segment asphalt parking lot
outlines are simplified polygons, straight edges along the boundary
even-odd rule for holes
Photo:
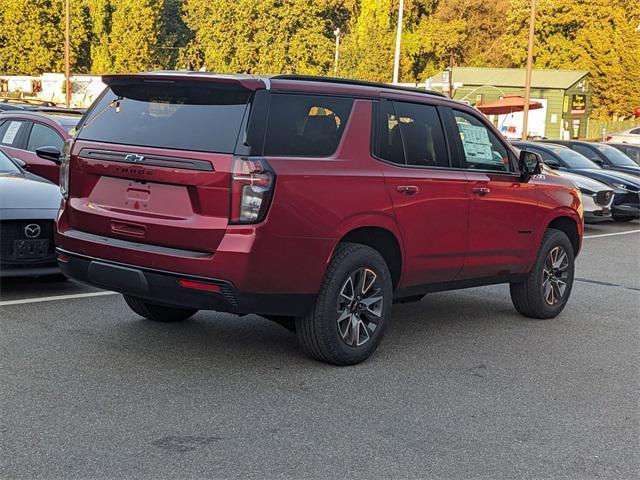
[[[118,295],[76,296],[97,291],[71,282],[38,279],[3,281],[0,299],[0,478],[319,478],[553,479],[638,478],[639,456],[640,222],[588,226],[576,274],[577,279],[567,310],[555,320],[535,321],[518,316],[511,305],[506,285],[427,295],[421,302],[395,306],[392,324],[377,354],[364,364],[343,369],[304,358],[293,334],[263,319],[202,312],[183,324],[165,325],[142,320],[130,311]]]

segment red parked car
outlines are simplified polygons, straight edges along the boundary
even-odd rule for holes
[[[25,169],[58,184],[59,180],[59,155],[63,148],[65,140],[69,138],[70,134],[82,116],[69,110],[45,109],[42,113],[26,110],[11,110],[0,114],[0,148],[9,156],[20,161]],[[44,149],[40,157],[35,151],[39,149]],[[47,157],[47,152],[51,153]],[[57,157],[54,152],[58,152]]]
[[[123,293],[127,303],[137,314],[155,321],[181,321],[202,309],[261,314],[294,329],[303,348],[315,358],[340,365],[358,363],[373,353],[390,321],[392,302],[418,299],[427,292],[509,282],[514,305],[521,314],[536,318],[553,318],[563,310],[571,293],[575,257],[580,250],[583,225],[580,192],[566,181],[541,175],[539,155],[525,151],[519,155],[476,110],[435,93],[380,84],[302,76],[251,77],[176,72],[102,77],[108,88],[85,115],[74,138],[67,142],[62,163],[61,189],[65,199],[57,223],[58,259],[64,274],[84,282]]]

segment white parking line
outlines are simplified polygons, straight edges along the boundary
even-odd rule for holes
[[[102,296],[115,295],[119,294],[116,292],[103,291],[99,292],[95,292],[78,294],[63,295],[22,299],[4,301],[0,301],[0,306],[5,306],[21,304],[37,303],[42,302],[63,300],[79,298],[84,298]],[[622,232],[600,234],[584,236],[584,239],[622,235],[636,233],[640,233],[640,229],[638,230],[634,230]]]
[[[640,230],[632,230],[630,231],[618,232],[614,233],[610,233],[593,235],[584,236],[584,239],[594,238],[603,237],[614,236],[619,235],[623,235],[635,233],[640,233]]]
[[[11,305],[24,304],[71,299],[80,298],[103,296],[112,295],[116,295],[119,293],[107,291],[102,291],[100,292],[95,292],[78,294],[60,295],[56,296],[40,297],[14,300],[0,301],[0,306],[7,306]]]

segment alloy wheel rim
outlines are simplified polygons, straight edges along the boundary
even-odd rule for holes
[[[542,291],[544,300],[548,305],[553,306],[562,301],[567,290],[569,273],[569,258],[564,248],[560,246],[555,246],[548,254],[544,263],[542,279]]]
[[[343,284],[340,290],[337,303],[337,310],[338,314],[337,327],[341,338],[348,346],[359,347],[369,342],[373,334],[378,327],[381,318],[384,303],[379,275],[371,269],[366,267],[361,267],[350,274]]]

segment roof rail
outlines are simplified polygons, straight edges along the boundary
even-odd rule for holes
[[[409,87],[401,86],[379,82],[374,82],[336,77],[331,77],[307,75],[287,74],[282,74],[271,77],[271,79],[278,79],[300,81],[309,81],[339,84],[380,88],[391,89],[431,95],[448,98],[446,95],[436,91],[414,87]]]

